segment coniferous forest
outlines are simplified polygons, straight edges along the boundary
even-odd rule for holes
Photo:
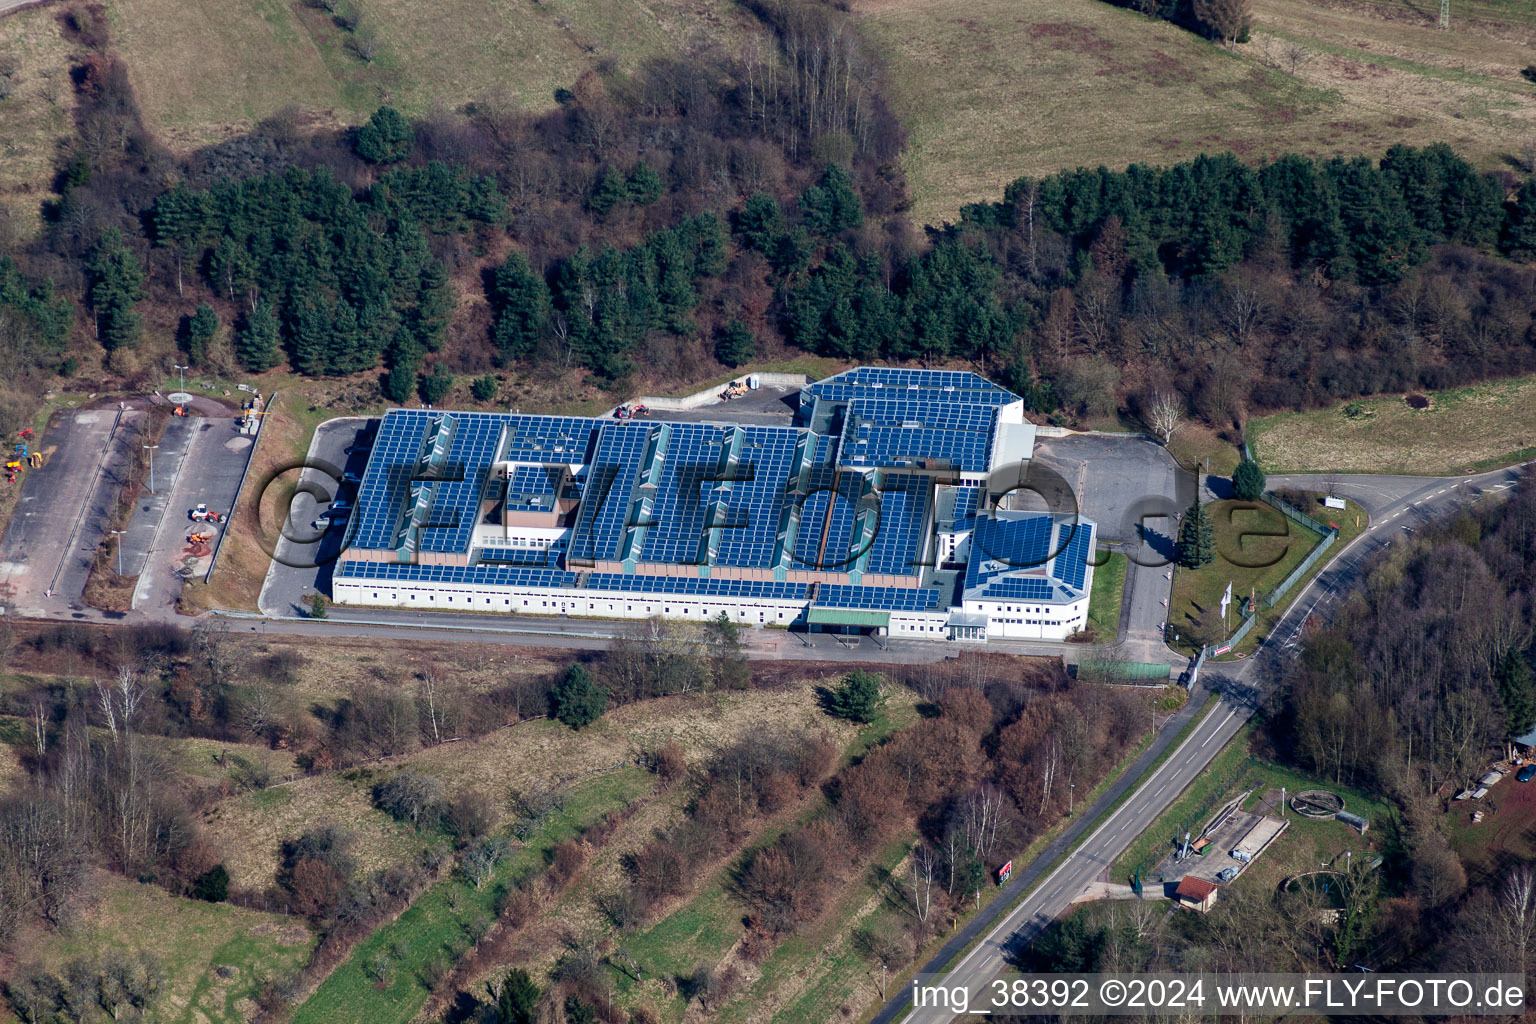
[[[102,28],[77,75],[79,136],[60,164],[41,237],[11,244],[0,271],[11,382],[0,416],[22,418],[41,379],[79,370],[82,353],[105,352],[105,368],[127,379],[183,357],[208,370],[261,372],[285,362],[305,376],[375,374],[381,400],[400,403],[445,374],[503,368],[539,375],[585,370],[591,383],[622,394],[640,372],[665,380],[791,348],[851,360],[972,365],[1014,387],[1041,415],[1107,414],[1170,388],[1219,430],[1255,411],[1306,406],[1383,391],[1443,387],[1535,368],[1536,181],[1479,172],[1446,146],[1395,147],[1373,159],[1290,156],[1257,167],[1220,153],[1168,168],[1080,169],[1014,182],[996,202],[967,206],[953,224],[924,227],[907,220],[901,128],[884,101],[882,71],[840,12],[808,2],[758,11],[780,49],[702,62],[655,61],[631,76],[586,74],[541,115],[483,102],[413,120],[386,106],[350,132],[316,128],[294,110],[187,158],[172,157],[140,123],[129,79]],[[178,351],[145,343],[146,334],[176,333]],[[822,42],[834,58],[808,56]]]

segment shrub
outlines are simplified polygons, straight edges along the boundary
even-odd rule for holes
[[[193,898],[214,903],[223,902],[228,898],[229,880],[228,872],[222,864],[217,864],[195,880],[191,894]]]
[[[467,789],[459,789],[444,808],[442,816],[443,825],[450,834],[463,842],[480,837],[490,829],[493,819],[492,801],[485,794]]]
[[[487,402],[494,399],[499,389],[499,382],[493,374],[486,374],[474,380],[471,386],[471,392],[476,401]]]
[[[436,827],[442,820],[444,805],[443,787],[435,777],[407,770],[374,787],[372,795],[375,805],[398,821],[409,821],[417,830]]]

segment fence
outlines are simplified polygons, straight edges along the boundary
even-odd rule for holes
[[[1259,602],[1264,609],[1275,607],[1284,595],[1312,569],[1337,538],[1338,529],[1318,521],[1267,492],[1260,498],[1288,519],[1321,535],[1321,540],[1296,567]],[[1259,613],[1251,607],[1235,631],[1224,642],[1203,649],[1200,656],[1225,654],[1245,638],[1257,623]]]

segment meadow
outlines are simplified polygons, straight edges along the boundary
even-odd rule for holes
[[[1530,62],[1531,24],[1487,25],[1454,19],[1451,32],[1435,30],[1434,18],[1398,2],[1358,8],[1296,0],[1253,0],[1255,30],[1251,42],[1228,49],[1179,28],[1100,1],[1064,5],[1039,0],[861,0],[855,6],[888,65],[896,107],[911,137],[905,159],[916,219],[930,223],[954,218],[964,203],[996,199],[1012,179],[1081,166],[1175,163],[1203,152],[1231,150],[1247,161],[1288,153],[1378,155],[1394,143],[1446,142],[1485,169],[1506,168],[1536,131],[1536,95],[1518,71]],[[1477,12],[1527,9],[1488,0]]]

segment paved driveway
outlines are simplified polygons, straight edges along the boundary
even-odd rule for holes
[[[1174,554],[1176,524],[1170,514],[1185,507],[1194,499],[1194,476],[1181,470],[1163,447],[1139,437],[1081,434],[1040,440],[1034,462],[1061,475],[1076,493],[1083,515],[1098,524],[1098,536],[1105,545],[1130,556],[1122,606],[1121,629],[1125,644],[1122,652],[1128,660],[1154,663],[1182,661],[1162,641],[1172,584],[1170,566]]]
[[[348,471],[361,476],[368,459],[366,446],[378,424],[378,419],[347,417],[323,422],[317,429],[307,456],[307,465],[296,482],[290,472],[271,484],[299,483],[287,511],[279,536],[275,525],[268,540],[275,554],[258,600],[258,608],[267,615],[292,615],[306,612],[308,599],[316,590],[329,595],[332,570],[341,553],[348,528],[339,526],[317,531],[311,524],[330,499],[344,494],[355,499],[355,487],[345,485],[344,476]],[[258,488],[269,482],[252,480],[248,486]]]

